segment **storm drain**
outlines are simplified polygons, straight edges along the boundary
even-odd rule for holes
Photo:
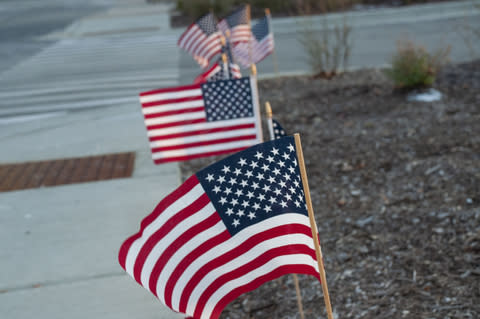
[[[131,152],[123,153],[108,154],[97,156],[51,160],[34,162],[7,164],[0,165],[0,192],[61,185],[130,177],[133,171],[135,157],[135,153]]]

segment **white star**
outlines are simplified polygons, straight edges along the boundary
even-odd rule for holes
[[[270,151],[274,154],[272,155],[278,155],[279,154],[279,150],[275,148],[274,148]]]
[[[246,187],[248,184],[246,180],[242,180],[240,184],[242,187]]]
[[[267,161],[271,163],[272,161],[273,163],[274,159],[273,157],[269,155],[267,158]]]
[[[285,165],[286,164],[282,161],[279,161],[278,164],[280,167],[284,167]]]
[[[286,180],[290,180],[290,175],[286,173],[283,175]]]
[[[261,206],[257,203],[254,203],[253,208],[253,209],[258,210],[260,207]]]
[[[241,158],[240,159],[238,163],[238,164],[242,166],[242,167],[247,164],[247,161],[245,159]]]
[[[276,190],[274,191],[277,196],[281,194],[281,190],[277,188],[278,189],[274,189]]]
[[[231,188],[227,187],[226,187],[224,191],[225,194],[228,195],[232,192]]]
[[[264,174],[258,173],[256,177],[257,179],[262,180],[264,179]]]
[[[277,168],[276,167],[273,171],[274,174],[276,175],[280,174],[281,171]]]
[[[233,226],[236,227],[240,224],[239,220],[238,219],[234,219],[234,221],[232,223]]]
[[[297,165],[297,161],[295,157],[293,160],[293,161],[295,168]]]
[[[285,199],[286,197],[287,201],[290,201],[292,197],[291,196],[291,195],[287,193],[286,195],[285,193]]]
[[[221,199],[219,201],[223,206],[227,201],[225,197],[221,197]]]
[[[295,189],[292,185],[289,189],[292,194],[294,194],[296,190]]]
[[[207,174],[206,180],[209,182],[212,182],[210,181],[214,180],[214,178],[213,174]]]
[[[257,218],[256,217],[255,213],[251,212],[248,214],[248,217],[252,220],[253,218]]]
[[[265,192],[270,191],[270,186],[268,185],[264,185],[264,187],[262,188]]]
[[[282,207],[283,208],[287,207],[287,203],[282,200],[280,203],[280,204]]]
[[[258,163],[254,161],[253,162],[252,160],[250,165],[252,168],[253,169],[257,167],[258,167]]]
[[[219,176],[219,179],[218,177],[217,182],[221,183],[220,184],[224,182],[225,182],[225,177],[223,176]]]
[[[237,176],[241,174],[241,170],[238,168],[236,168],[234,172],[235,175]]]
[[[254,197],[254,193],[250,191],[249,191],[246,196],[250,199],[253,197]]]
[[[226,215],[231,216],[233,214],[233,210],[230,208],[228,208],[226,212]]]
[[[238,200],[234,198],[233,197],[230,203],[233,207],[234,206],[238,204]]]
[[[258,152],[254,155],[257,159],[258,160],[261,158],[263,158],[263,154],[257,151]]]
[[[296,187],[299,187],[299,182],[296,180],[293,182]]]
[[[241,205],[242,206],[245,208],[249,206],[249,205],[248,201],[244,200]]]
[[[232,186],[233,185],[237,183],[236,179],[232,177],[233,178],[230,178],[229,182]]]
[[[286,187],[286,183],[284,181],[280,181],[279,184],[282,188],[285,187]]]
[[[239,197],[242,195],[243,195],[243,191],[240,189],[238,189],[235,193],[236,196]]]
[[[272,204],[276,202],[276,199],[274,197],[270,197],[268,201]]]
[[[214,191],[217,195],[221,190],[221,188],[217,185],[216,185],[213,190],[213,193]]]
[[[296,206],[296,207],[300,207],[300,202],[298,200],[294,200],[296,201],[294,202]]]
[[[239,211],[235,214],[239,217],[242,217],[244,214],[244,210],[237,210]]]
[[[253,172],[248,170],[247,171],[245,174],[247,177],[248,178],[250,178],[253,174]]]
[[[294,147],[291,143],[290,145],[289,143],[288,148],[290,152],[294,151],[295,148]]]
[[[263,194],[259,194],[258,199],[261,201],[265,200],[265,195]]]
[[[273,176],[269,176],[269,177],[268,179],[269,183],[274,183],[275,182],[275,178]]]
[[[295,168],[291,166],[287,169],[290,171],[291,175],[292,174],[295,172]]]
[[[259,189],[259,187],[258,183],[254,182],[253,182],[252,187],[255,191],[258,187]]]
[[[266,205],[264,209],[266,212],[271,212],[272,211],[271,206]]]
[[[288,154],[284,152],[285,153],[281,156],[286,160],[290,159],[289,158],[289,154]]]
[[[268,165],[264,164],[263,165],[261,169],[265,172],[270,169]]]
[[[226,175],[229,171],[230,173],[230,167],[225,165],[224,166],[222,170]]]

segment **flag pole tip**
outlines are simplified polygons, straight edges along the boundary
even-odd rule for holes
[[[251,74],[255,76],[257,75],[257,69],[255,64],[251,64]]]
[[[270,15],[271,13],[269,8],[265,8],[265,13],[266,15]]]
[[[266,113],[268,118],[272,118],[273,115],[270,103],[268,101],[266,102],[265,103]]]

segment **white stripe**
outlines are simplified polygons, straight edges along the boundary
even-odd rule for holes
[[[214,133],[203,133],[198,135],[192,136],[175,138],[156,141],[151,142],[150,145],[151,148],[163,147],[175,145],[179,145],[178,146],[192,143],[205,141],[209,141],[226,138],[233,137],[251,135],[256,135],[256,131],[255,127],[250,129],[239,129],[231,131],[218,132]]]
[[[202,92],[200,88],[195,88],[197,89],[192,89],[160,93],[153,93],[146,95],[140,96],[140,100],[142,104],[152,102],[164,100],[175,99],[187,97],[193,97],[202,96]]]
[[[197,52],[199,46],[207,40],[207,36],[202,32],[202,33],[194,37],[192,37],[191,41],[188,46],[188,52],[193,55]]]
[[[220,220],[218,223],[206,230],[200,233],[187,242],[180,248],[174,254],[169,260],[162,271],[158,279],[156,289],[159,298],[164,304],[165,302],[164,293],[166,284],[170,277],[177,267],[180,262],[192,251],[200,246],[207,241],[216,236],[220,234],[226,230],[224,223]]]
[[[181,126],[172,127],[161,129],[154,129],[148,131],[148,136],[151,137],[167,135],[179,133],[189,132],[206,129],[212,129],[221,127],[237,125],[246,124],[255,124],[256,120],[253,118],[240,118],[240,119],[221,121],[208,122]]]
[[[194,155],[219,151],[226,150],[241,148],[246,148],[262,142],[258,139],[255,140],[249,139],[247,140],[231,142],[227,143],[215,144],[204,146],[194,147],[177,150],[165,151],[156,152],[152,153],[153,160],[173,157]]]
[[[179,302],[184,289],[190,280],[192,275],[196,273],[201,268],[210,261],[231,250],[238,246],[251,236],[281,225],[287,224],[301,224],[309,227],[309,221],[307,216],[295,213],[289,213],[285,214],[279,215],[253,225],[244,229],[228,240],[218,245],[205,253],[191,263],[177,280],[172,296],[172,309],[179,309]],[[312,247],[314,241],[310,238],[312,241]]]
[[[202,56],[206,56],[208,52],[212,52],[212,48],[216,48],[220,47],[220,43],[217,37],[216,41],[211,41],[214,39],[210,37],[206,40],[209,42],[205,43],[208,45],[205,45],[201,46],[201,50],[199,54],[198,55]],[[213,51],[215,51],[214,49]]]
[[[146,126],[161,124],[190,120],[206,118],[206,114],[205,111],[198,111],[200,112],[195,112],[187,113],[176,115],[160,117],[150,119],[146,119],[145,122]]]
[[[267,263],[255,269],[251,272],[237,279],[231,281],[227,283],[219,289],[214,292],[204,308],[201,318],[209,318],[216,305],[223,297],[236,288],[247,284],[251,282],[255,279],[269,273],[283,265],[296,265],[300,264],[310,266],[315,269],[316,267],[316,261],[309,256],[304,254],[294,254],[296,255],[279,256],[271,260]]]
[[[140,238],[139,238],[133,242],[128,251],[125,264],[126,272],[130,274],[133,278],[133,270],[134,264],[140,250],[153,233],[163,225],[163,224],[180,210],[194,202],[196,199],[205,193],[200,183],[194,187],[187,193],[180,198],[179,198],[162,212],[152,223],[145,228]]]
[[[194,101],[190,101],[174,103],[165,104],[157,106],[148,107],[144,107],[143,106],[142,111],[144,115],[152,114],[162,112],[178,110],[187,109],[193,107],[199,107],[204,105],[203,100],[192,100]]]
[[[192,38],[195,38],[197,34],[202,32],[200,28],[195,24],[189,28],[183,36],[181,42],[180,40],[179,46],[182,48],[187,49],[188,45]]]
[[[215,209],[210,201],[207,205],[195,213],[174,226],[166,236],[156,243],[149,253],[146,259],[141,272],[141,282],[144,287],[149,290],[149,284],[150,276],[155,265],[162,255],[163,252],[180,236],[187,232],[191,227],[196,225],[206,219],[213,213],[215,213]]]

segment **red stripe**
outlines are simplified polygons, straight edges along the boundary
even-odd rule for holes
[[[159,124],[149,125],[145,128],[147,128],[147,130],[152,130],[165,128],[177,126],[187,126],[193,124],[204,123],[206,122],[206,118],[202,118],[204,119],[195,119],[182,121],[174,122]]]
[[[155,148],[152,148],[152,153],[156,153],[157,152],[175,150],[180,149],[184,149],[201,146],[212,145],[225,143],[244,140],[254,140],[256,137],[255,133],[254,135],[249,135],[234,137],[204,141],[196,142],[194,143],[180,144],[168,146]]]
[[[143,245],[139,252],[135,261],[133,275],[134,279],[141,285],[141,272],[144,265],[145,261],[150,253],[157,243],[161,240],[179,223],[183,220],[196,213],[199,209],[198,207],[202,208],[209,203],[209,199],[207,195],[203,194],[189,205],[182,209],[174,215],[167,221],[163,223],[161,227],[153,233]]]
[[[195,307],[194,318],[200,318],[206,304],[212,294],[225,284],[231,281],[243,276],[260,267],[276,257],[289,255],[302,254],[311,256],[315,261],[315,250],[305,245],[297,244],[277,247],[267,251],[261,255],[247,263],[242,265],[230,272],[222,275],[215,280],[208,288],[204,290]],[[291,264],[295,265],[295,259],[291,259]],[[301,266],[305,264],[297,264]]]
[[[203,53],[209,45],[215,42],[218,42],[216,46],[221,46],[220,41],[220,36],[217,34],[212,34],[206,39],[200,42],[196,43],[195,47],[191,51],[196,55],[204,57],[207,56]]]
[[[167,104],[180,103],[198,100],[202,100],[203,98],[201,94],[199,95],[194,95],[180,98],[170,99],[160,99],[150,102],[148,102],[142,103],[142,108],[146,108]]]
[[[197,89],[201,87],[201,86],[197,84],[189,84],[191,85],[187,85],[175,87],[165,88],[148,91],[140,93],[140,97],[156,94],[162,93],[175,92],[179,91]]]
[[[207,37],[203,32],[202,34],[198,36],[195,40],[191,42],[188,48],[189,53],[190,53],[193,55],[198,55],[197,48],[198,46],[207,41],[209,41],[209,37]]]
[[[143,219],[141,223],[139,232],[133,235],[126,240],[122,245],[119,251],[118,259],[121,266],[125,269],[125,263],[128,252],[133,242],[142,236],[143,232],[148,225],[152,222],[168,207],[172,204],[179,198],[183,196],[196,186],[199,182],[195,174],[189,178],[179,187],[174,191],[164,198],[155,208],[152,213]]]
[[[172,273],[167,282],[165,288],[165,303],[168,307],[172,308],[172,296],[175,285],[177,281],[181,276],[190,264],[209,250],[227,240],[231,237],[230,233],[225,228],[225,231],[219,234],[208,240],[193,250],[177,265],[175,269]]]
[[[160,275],[162,271],[167,263],[177,250],[181,248],[184,244],[189,242],[192,238],[218,223],[221,219],[217,212],[214,213],[204,220],[187,230],[172,243],[162,254],[156,263],[154,267],[150,276],[149,285],[150,291],[157,297],[157,282]]]
[[[182,114],[195,112],[199,112],[204,110],[204,106],[200,106],[198,107],[194,107],[177,110],[168,111],[155,113],[149,114],[144,114],[144,118],[146,119],[157,118],[166,116]]]
[[[188,34],[192,27],[196,25],[195,23],[192,23],[182,34],[177,42],[177,46],[178,44],[180,47],[180,43],[184,37]]]
[[[160,136],[150,137],[150,141],[154,141],[175,138],[179,138],[184,137],[204,134],[221,132],[237,130],[242,129],[255,128],[255,123],[250,123],[252,124],[241,124],[223,127],[214,128],[199,130],[197,130],[189,132],[185,132]]]
[[[283,265],[268,273],[260,277],[259,277],[247,284],[236,288],[232,290],[229,294],[225,295],[217,304],[214,309],[211,315],[211,319],[217,319],[220,315],[222,311],[228,304],[234,300],[239,296],[246,292],[251,291],[259,287],[264,283],[275,279],[285,275],[294,273],[301,274],[310,275],[316,277],[320,281],[319,275],[316,269],[306,265]]]
[[[256,234],[244,241],[239,246],[235,247],[207,263],[199,269],[192,276],[188,283],[185,287],[180,298],[179,311],[185,314],[187,303],[194,289],[203,278],[213,270],[225,264],[246,252],[260,243],[269,239],[284,235],[297,233],[304,234],[311,237],[311,229],[305,225],[297,224],[291,224],[287,225],[282,225]]]
[[[154,162],[156,164],[160,164],[170,162],[182,161],[189,160],[202,157],[213,156],[231,153],[240,151],[245,149],[249,147],[247,145],[246,147],[227,149],[211,152],[206,152],[202,153],[183,156],[171,157],[159,159],[155,159]]]

